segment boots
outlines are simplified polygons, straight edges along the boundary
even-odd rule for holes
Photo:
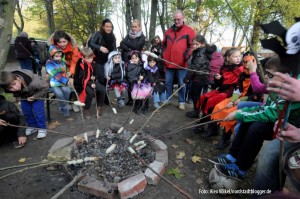
[[[97,111],[96,116],[98,118],[100,118],[102,114],[102,107],[97,107]]]
[[[207,131],[204,131],[206,132],[201,135],[203,136],[201,137],[206,138],[214,136],[217,136],[218,134],[218,128],[219,128],[217,123],[215,122],[213,123],[209,123],[208,126]]]
[[[146,101],[144,103],[143,109],[143,113],[144,115],[148,115],[149,113],[149,101],[147,98]]]
[[[223,132],[223,133],[220,141],[216,144],[214,144],[214,148],[221,150],[222,150],[230,145],[230,140],[232,132],[230,131],[226,133],[224,129]]]

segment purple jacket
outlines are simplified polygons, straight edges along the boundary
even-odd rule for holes
[[[209,82],[214,82],[214,75],[220,73],[220,69],[221,67],[224,63],[224,58],[222,57],[222,53],[220,52],[215,52],[212,54],[212,58],[210,62],[210,71],[208,79]]]

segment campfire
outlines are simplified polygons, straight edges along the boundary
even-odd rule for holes
[[[168,159],[167,146],[159,140],[154,140],[153,137],[143,133],[135,134],[125,129],[112,125],[112,128],[94,132],[90,132],[79,135],[72,138],[65,138],[57,141],[49,151],[48,160],[67,160],[67,170],[73,176],[84,175],[78,183],[78,190],[95,195],[102,198],[117,198],[117,194],[121,198],[130,198],[144,191],[147,183],[156,185],[159,181],[160,177],[154,173],[148,168],[149,166],[162,176],[164,174]],[[136,156],[143,160],[144,164],[139,160]]]

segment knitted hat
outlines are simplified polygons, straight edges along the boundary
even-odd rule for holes
[[[63,51],[61,49],[54,45],[51,45],[49,48],[49,53],[51,58],[56,54],[54,53],[61,52],[62,52],[63,55]]]
[[[23,31],[23,33],[22,31],[19,35],[20,37],[24,37],[28,38],[28,33]]]

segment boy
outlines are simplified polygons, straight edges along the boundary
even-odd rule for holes
[[[74,77],[74,87],[79,95],[79,100],[85,104],[83,111],[84,115],[87,119],[91,118],[90,113],[90,109],[93,97],[95,96],[96,98],[97,111],[96,116],[98,119],[101,115],[102,107],[103,106],[106,92],[105,86],[100,83],[105,81],[103,80],[99,80],[95,74],[95,67],[94,69],[95,64],[93,61],[93,55],[94,57],[93,51],[89,48],[83,48],[79,59],[76,64],[75,72]],[[104,71],[103,72],[104,75]]]
[[[275,102],[269,97],[266,102],[266,105],[262,107],[258,107],[244,108],[230,113],[223,121],[228,121],[237,120],[242,122],[230,149],[229,148],[229,153],[210,160],[211,162],[215,163],[215,168],[224,175],[235,178],[239,180],[243,179],[246,175],[247,170],[251,167],[255,160],[255,159],[261,148],[264,140],[273,140],[273,128],[274,124],[278,118],[277,110]],[[289,72],[288,68],[281,65],[279,58],[271,57],[266,64],[266,72],[265,77],[267,81],[272,80],[283,81],[278,77],[273,74],[277,71],[284,73]],[[289,123],[295,124],[300,113],[300,103],[293,103],[291,106],[291,110],[289,118]],[[275,97],[276,97],[282,111],[285,101],[277,97],[271,93]]]
[[[0,74],[0,86],[8,93],[13,93],[14,97],[21,97],[21,106],[27,125],[30,127],[26,129],[25,135],[28,136],[34,133],[38,132],[37,138],[42,138],[46,137],[47,133],[46,128],[46,120],[44,106],[44,100],[35,100],[37,99],[45,97],[49,87],[48,83],[41,77],[35,74],[28,70],[24,69],[10,72],[6,71],[2,71]],[[38,131],[34,128],[41,128]]]

